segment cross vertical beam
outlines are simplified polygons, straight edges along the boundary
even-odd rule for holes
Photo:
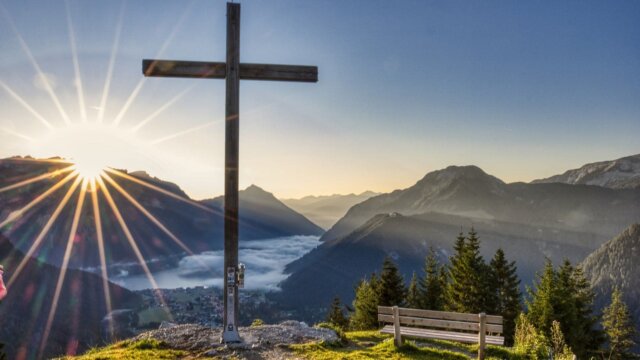
[[[224,281],[224,306],[226,310],[223,316],[223,327],[222,342],[237,342],[241,340],[237,330],[238,318],[238,290],[236,273],[238,269],[238,245],[239,167],[239,104],[240,24],[240,4],[227,3],[227,37],[226,70],[226,113],[225,130],[226,134],[225,157],[225,190],[224,211],[225,215],[224,228],[224,266],[226,273]]]
[[[318,68],[314,66],[286,65],[253,63],[239,63],[240,17],[240,4],[227,3],[227,49],[226,62],[212,62],[173,60],[145,59],[142,62],[142,71],[145,76],[156,77],[226,79],[225,158],[225,192],[224,211],[225,215],[224,234],[224,302],[222,342],[242,342],[237,329],[239,301],[238,302],[239,269],[238,265],[239,199],[238,193],[239,175],[239,80],[280,81],[314,83],[318,81]]]

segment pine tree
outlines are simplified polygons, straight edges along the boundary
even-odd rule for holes
[[[369,284],[374,295],[376,300],[376,303],[379,303],[380,293],[380,282],[379,278],[376,273],[377,272],[373,272],[370,276]]]
[[[594,301],[595,296],[592,289],[581,268],[573,266],[570,261],[565,259],[560,267],[558,271],[558,289],[560,300],[558,315],[558,320],[562,327],[567,343],[579,358],[587,358],[597,352],[604,340],[602,332],[598,330],[596,326],[600,319],[593,313]]]
[[[425,276],[421,279],[419,288],[421,300],[421,308],[432,310],[444,310],[444,293],[443,274],[442,267],[439,265],[434,248],[430,248],[429,252],[425,260],[425,266],[424,268]]]
[[[503,317],[504,323],[503,333],[505,338],[505,343],[509,346],[513,345],[513,340],[516,318],[522,309],[521,304],[521,294],[519,288],[520,282],[516,273],[517,269],[514,261],[510,263],[506,260],[503,249],[498,249],[494,257],[490,262],[492,285],[495,293],[496,303],[495,312]]]
[[[357,330],[366,330],[378,328],[377,312],[378,300],[378,296],[371,282],[370,282],[363,278],[356,288],[353,304],[354,312],[350,319],[350,328]],[[372,277],[373,282],[374,277]]]
[[[344,330],[348,327],[349,321],[347,317],[343,313],[341,301],[337,295],[333,300],[327,315],[326,321]]]
[[[449,273],[450,280],[447,297],[447,308],[452,311],[467,313],[478,313],[482,312],[495,313],[495,297],[492,290],[489,267],[480,254],[480,242],[474,229],[472,227],[466,239],[461,239],[462,233],[458,238],[454,247],[455,253],[451,260],[451,265]]]
[[[414,272],[411,279],[410,284],[407,291],[406,301],[405,302],[407,307],[411,308],[420,309],[422,304],[420,292],[418,286],[418,280],[415,272]]]
[[[530,299],[527,303],[528,316],[534,325],[544,334],[547,339],[551,339],[551,328],[554,320],[559,322],[564,336],[568,345],[579,358],[588,358],[597,351],[603,341],[601,333],[595,326],[598,319],[593,313],[593,304],[594,294],[581,269],[573,267],[569,261],[565,260],[556,273],[551,263],[548,259],[543,272],[539,277],[535,291],[528,289]]]
[[[480,252],[480,241],[474,228],[472,227],[467,236],[467,246],[469,267],[471,271],[472,278],[470,282],[470,289],[473,297],[469,306],[472,313],[485,312],[491,314],[496,314],[496,298],[495,293],[492,289],[490,268],[486,263]]]
[[[552,322],[558,318],[557,313],[557,309],[560,302],[557,290],[558,282],[557,275],[550,260],[548,258],[541,274],[537,274],[537,282],[535,285],[535,289],[527,288],[529,298],[526,302],[528,311],[527,316],[528,320],[537,328],[539,332],[543,334],[546,339],[551,339],[551,332]]]
[[[406,290],[404,285],[404,281],[396,265],[388,255],[384,260],[382,270],[378,284],[379,304],[381,306],[402,306],[404,302]]]
[[[604,311],[602,325],[605,332],[608,343],[608,359],[616,360],[629,359],[633,358],[630,351],[636,344],[633,338],[637,336],[631,315],[626,305],[622,299],[622,293],[616,288],[612,293],[610,305]]]
[[[467,279],[466,275],[468,271],[465,266],[466,248],[466,240],[464,234],[460,232],[454,244],[454,253],[450,258],[448,270],[448,275],[449,281],[446,289],[445,300],[445,308],[450,311],[464,312],[464,307],[466,295],[465,291],[467,286]]]

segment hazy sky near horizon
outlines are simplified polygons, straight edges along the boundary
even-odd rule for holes
[[[508,182],[546,177],[591,162],[640,153],[640,1],[374,1],[242,0],[241,61],[319,66],[318,84],[241,81],[241,187],[256,184],[280,197],[371,191],[385,192],[410,186],[427,173],[450,165],[474,164]],[[15,155],[87,157],[113,167],[147,171],[153,175],[178,184],[194,198],[207,198],[223,193],[224,133],[224,81],[142,77],[142,58],[224,61],[226,2],[209,0],[68,1],[68,13],[64,0],[0,0],[0,158]],[[104,128],[95,127],[103,102]],[[72,125],[67,126],[49,87]],[[74,45],[80,77],[75,76]],[[105,127],[119,118],[116,129]]]

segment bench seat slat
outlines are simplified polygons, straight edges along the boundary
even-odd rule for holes
[[[400,316],[406,316],[426,318],[443,320],[464,321],[478,323],[478,314],[471,314],[450,312],[429,310],[404,308],[399,308]],[[494,315],[486,315],[486,324],[492,324],[501,325],[503,324],[503,320],[502,316]],[[392,307],[378,306],[378,314],[393,315],[393,311]]]
[[[466,322],[445,320],[431,319],[416,317],[402,316],[401,314],[399,321],[401,325],[408,325],[430,327],[445,329],[451,329],[473,331],[477,332],[480,330],[480,326],[478,322]],[[502,334],[503,330],[503,325],[486,324],[486,333],[498,333]],[[380,322],[393,323],[393,315],[387,315],[379,314],[378,319]]]
[[[455,341],[467,343],[478,343],[478,335],[476,334],[457,333],[438,330],[425,329],[402,327],[400,327],[400,332],[402,336],[405,336],[419,338],[444,340]],[[500,336],[486,336],[486,343],[494,345],[504,345],[504,338]],[[381,329],[381,333],[394,334],[394,328],[390,324]]]

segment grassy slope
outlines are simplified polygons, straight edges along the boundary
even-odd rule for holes
[[[175,350],[167,348],[163,343],[153,340],[142,340],[134,342],[127,340],[106,347],[89,350],[86,354],[75,357],[65,357],[61,359],[69,360],[73,359],[80,360],[97,360],[112,359],[151,360],[178,359],[189,358],[192,354],[185,351]]]
[[[421,341],[417,343],[409,341],[401,348],[396,349],[393,344],[393,340],[390,335],[381,334],[377,331],[357,331],[346,333],[347,342],[343,344],[314,343],[290,346],[291,350],[301,358],[312,360],[325,360],[342,359],[346,360],[377,359],[459,360],[475,359],[477,351],[477,346],[443,341]],[[120,342],[106,347],[93,349],[82,356],[63,358],[69,360],[127,359],[140,360],[163,359],[190,359],[198,356],[198,354],[170,349],[160,342],[149,340],[136,341],[138,342],[126,341]],[[487,360],[510,359],[516,360],[525,359],[513,353],[509,348],[495,347],[489,347],[487,351]]]
[[[370,359],[407,359],[430,360],[460,360],[475,359],[477,355],[477,345],[470,345],[452,342],[434,340],[406,341],[404,346],[398,349],[394,347],[392,335],[381,334],[377,331],[356,331],[346,333],[347,343],[342,345],[330,344],[307,344],[290,346],[294,351],[302,357],[312,360],[320,360],[347,359],[351,360]],[[508,348],[490,346],[486,352],[486,360],[509,359],[518,360],[523,359]]]

